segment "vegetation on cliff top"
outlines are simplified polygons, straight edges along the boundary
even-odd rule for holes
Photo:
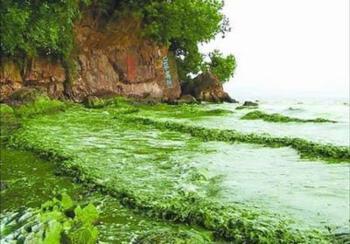
[[[219,33],[224,34],[230,30],[228,19],[222,14],[223,0],[174,0],[170,1],[164,0],[150,0],[146,1],[134,0],[104,0],[100,1],[92,0],[37,1],[15,0],[2,0],[0,11],[0,23],[1,42],[0,51],[1,55],[12,56],[33,57],[38,55],[51,56],[58,58],[62,58],[68,68],[72,67],[71,56],[74,45],[74,36],[73,29],[74,21],[80,16],[84,9],[90,9],[96,20],[106,24],[110,19],[115,19],[126,14],[138,16],[142,20],[143,26],[143,33],[146,38],[150,38],[168,47],[175,54],[179,69],[179,74],[182,80],[189,79],[189,74],[197,74],[205,64],[203,55],[199,51],[198,44],[212,40]],[[225,57],[220,53],[214,52],[208,56],[211,61],[205,65],[223,81],[227,80],[232,74],[235,67],[235,61],[232,55]]]
[[[73,22],[79,14],[79,1],[75,0],[55,1],[37,1],[15,0],[1,0],[0,17],[1,49],[1,55],[16,56],[27,56],[31,57],[39,55],[43,55],[63,57],[68,57],[73,47]]]
[[[210,62],[208,62],[204,63],[204,70],[210,71],[213,74],[219,79],[219,81],[223,83],[229,81],[230,78],[233,77],[235,69],[236,69],[236,61],[234,56],[233,55],[229,55],[225,57],[219,50],[215,50],[209,54]]]

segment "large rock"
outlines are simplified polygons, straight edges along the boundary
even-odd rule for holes
[[[180,98],[181,90],[175,61],[168,49],[142,37],[141,22],[132,17],[125,17],[102,27],[93,19],[92,14],[87,11],[81,21],[75,24],[74,33],[75,31],[76,48],[74,61],[75,71],[68,78],[66,66],[58,60],[45,57],[40,57],[24,62],[20,65],[11,59],[2,60],[0,74],[0,101],[6,100],[13,92],[23,87],[39,87],[45,90],[49,96],[56,98],[68,97],[76,101],[82,101],[89,96],[120,95],[138,97],[150,97],[167,101]]]
[[[191,81],[186,83],[182,84],[182,93],[185,95],[191,95],[199,101],[216,102],[214,103],[227,102],[232,103],[237,102],[229,96],[223,89],[223,87],[218,78],[209,72],[207,72],[199,75]]]

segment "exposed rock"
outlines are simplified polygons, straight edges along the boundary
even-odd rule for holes
[[[180,97],[181,98],[177,100],[177,104],[194,104],[198,103],[197,99],[194,97],[190,95],[183,95]]]
[[[236,107],[236,110],[251,109],[257,109],[258,107],[258,103],[250,101],[245,101],[243,104],[243,105]]]
[[[36,87],[23,87],[13,92],[5,101],[7,103],[11,105],[20,105],[28,103],[35,101],[38,97],[43,96],[48,96],[44,87],[38,87],[40,86]]]
[[[64,83],[66,80],[66,72],[61,63],[62,62],[52,60],[51,58],[40,58],[32,59],[28,66],[23,78],[24,80],[24,86],[35,87],[39,87],[47,92],[48,95],[54,98],[62,98],[64,94]]]
[[[245,101],[243,105],[243,106],[247,107],[251,106],[250,107],[254,106],[254,107],[258,106],[258,103],[250,101]]]
[[[232,103],[236,101],[229,96],[226,92],[224,92],[222,84],[219,81],[217,77],[210,73],[208,72],[199,75],[191,81],[187,82],[182,85],[182,91],[184,95],[191,95],[199,101],[215,102],[216,103],[227,102]]]
[[[161,101],[171,105],[175,105],[190,104],[198,104],[201,102],[196,99],[196,98],[191,95],[182,95],[179,99],[173,100],[163,100]]]
[[[19,67],[15,62],[6,58],[1,58],[0,73],[0,101],[2,101],[15,91],[19,89],[23,86],[23,82]]]
[[[86,96],[103,96],[107,94],[130,96],[142,98],[146,96],[156,99],[174,100],[180,97],[181,90],[175,61],[168,49],[142,37],[141,32],[141,22],[129,16],[110,23],[102,28],[97,24],[92,14],[87,11],[81,21],[75,25],[76,52],[74,60],[76,73],[69,75],[69,81],[65,65],[58,60],[53,60],[46,57],[39,57],[26,62],[22,66],[10,59],[3,59],[1,63],[0,84],[0,101],[6,100],[14,92],[23,87],[39,87],[47,92],[50,97],[59,98],[66,96],[76,101],[83,101]]]
[[[88,97],[84,98],[83,103],[87,108],[100,108],[105,106],[107,102],[107,100],[105,100],[96,96],[86,96]]]
[[[162,102],[166,102],[169,100],[166,98],[164,99],[156,97],[153,97],[149,94],[143,94],[145,95],[141,97],[137,97],[133,99],[133,103],[136,105],[144,104],[153,105],[158,104]]]

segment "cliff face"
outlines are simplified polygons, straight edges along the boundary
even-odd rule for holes
[[[80,101],[90,95],[102,96],[111,94],[140,97],[149,97],[167,100],[174,100],[180,96],[181,90],[175,62],[166,48],[160,46],[153,42],[142,37],[140,22],[134,18],[128,17],[106,24],[102,29],[98,22],[87,13],[84,18],[75,25],[76,46],[74,56],[76,73],[71,74],[72,80],[68,82],[68,75],[61,62],[47,57],[40,57],[29,60],[21,65],[14,59],[2,58],[0,70],[0,101],[6,100],[14,92],[23,87],[37,87],[45,91],[51,96],[57,98],[68,97],[76,101]]]

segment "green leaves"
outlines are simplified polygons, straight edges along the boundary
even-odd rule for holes
[[[98,218],[98,212],[94,205],[91,204],[91,203],[86,206],[87,207],[82,208],[79,206],[74,210],[76,217],[78,220],[85,224],[92,223]]]
[[[62,194],[61,204],[63,208],[64,209],[66,210],[72,208],[74,205],[73,200],[65,193]]]
[[[63,57],[68,57],[73,47],[73,20],[79,15],[78,0],[54,1],[38,1],[34,2],[30,1],[14,0],[3,0],[1,5],[0,14],[1,25],[0,29],[1,35],[1,45],[0,54],[12,56],[23,54],[31,57],[39,54],[48,55],[55,55]]]
[[[40,222],[42,223],[43,229],[35,234],[37,243],[46,243],[48,244],[61,243],[62,238],[70,240],[70,243],[83,244],[91,244],[96,243],[98,236],[98,229],[92,225],[98,218],[99,214],[94,205],[90,204],[83,208],[79,206],[75,207],[73,200],[66,193],[62,193],[56,198],[43,204],[39,216]],[[67,214],[69,209],[73,209],[75,214]],[[44,239],[40,239],[42,235]]]
[[[191,73],[195,74],[199,72],[203,61],[203,56],[199,51],[198,44],[210,41],[220,32],[228,29],[224,27],[228,22],[224,21],[224,16],[221,12],[223,5],[223,1],[217,0],[195,0],[191,1],[185,0],[175,0],[165,4],[159,4],[159,10],[154,15],[153,12],[146,13],[146,18],[152,19],[151,24],[147,26],[146,33],[154,39],[170,45],[170,50],[174,52],[177,59],[180,78],[183,80],[188,80]],[[156,28],[152,27],[156,24]]]
[[[207,70],[214,74],[214,75],[218,77],[219,81],[223,83],[230,80],[229,79],[234,76],[233,75],[237,65],[235,57],[233,55],[229,55],[225,57],[223,55],[219,50],[215,50],[209,54],[210,62],[205,63],[204,66],[204,70]]]

